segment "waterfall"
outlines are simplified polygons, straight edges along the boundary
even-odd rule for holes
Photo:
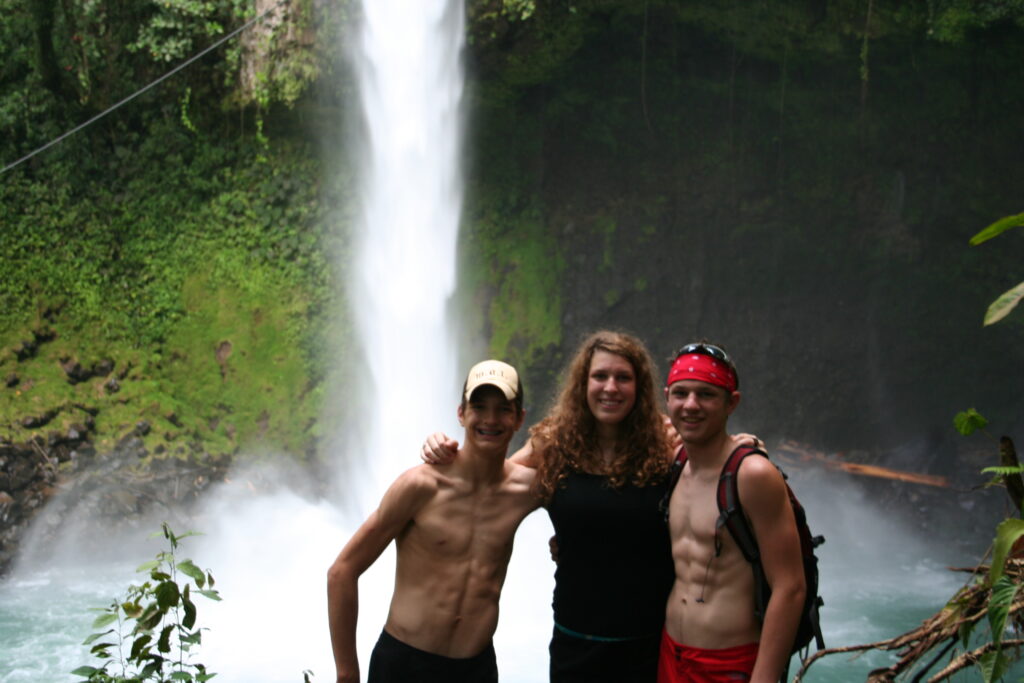
[[[400,472],[419,463],[418,449],[426,435],[440,428],[461,439],[455,414],[465,368],[456,367],[458,337],[445,314],[456,283],[456,246],[463,197],[460,171],[463,17],[462,0],[366,0],[350,53],[360,95],[361,121],[358,169],[361,185],[348,292],[359,345],[360,383],[336,388],[335,395],[348,406],[349,419],[339,446],[336,491],[329,504],[312,505],[287,492],[253,501],[224,495],[209,516],[219,527],[210,534],[211,565],[218,568],[226,602],[214,608],[203,655],[225,683],[299,680],[302,669],[313,669],[317,680],[331,680],[333,670],[326,618],[325,583],[327,566]],[[536,513],[521,526],[502,601],[502,613],[495,642],[502,679],[514,683],[545,680],[553,567],[547,556],[548,519]],[[394,553],[392,545],[360,579],[360,615],[356,644],[364,676],[371,649],[385,621],[393,585]],[[259,530],[256,538],[239,530]]]
[[[452,424],[461,383],[455,364],[457,336],[446,322],[446,307],[455,287],[455,247],[462,201],[460,174],[460,103],[463,87],[461,60],[464,30],[461,0],[372,0],[365,2],[354,61],[366,138],[362,150],[362,205],[357,231],[351,302],[365,364],[365,381],[358,397],[363,442],[354,448],[371,456],[375,484],[365,493],[372,503],[399,472],[415,464],[417,448],[427,434]]]
[[[212,667],[225,682],[301,680],[300,671],[312,668],[317,680],[331,680],[334,672],[327,629],[325,583],[327,566],[400,472],[419,463],[418,449],[427,434],[442,428],[454,433],[461,378],[455,364],[458,337],[447,323],[446,311],[456,280],[455,253],[462,199],[459,171],[464,20],[461,0],[370,0],[363,3],[357,31],[349,39],[349,52],[357,82],[361,111],[358,148],[359,202],[351,259],[340,268],[349,274],[348,297],[358,343],[358,354],[342,361],[357,365],[359,382],[334,389],[335,400],[344,401],[349,419],[332,457],[339,467],[330,504],[313,506],[286,492],[255,502],[225,500],[211,516],[220,521],[215,544],[226,602],[215,608],[209,643],[203,643]],[[393,582],[394,551],[390,549],[360,578],[359,658],[365,675],[370,651],[386,618]],[[270,547],[256,552],[251,537],[230,536],[229,529],[256,527]],[[268,549],[273,555],[274,569],[251,571]]]

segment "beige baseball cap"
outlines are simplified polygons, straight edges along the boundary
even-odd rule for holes
[[[464,399],[468,401],[474,390],[484,385],[492,385],[500,389],[508,400],[513,400],[518,396],[520,384],[517,371],[509,364],[495,360],[487,360],[476,364],[470,370],[467,377],[464,393]]]

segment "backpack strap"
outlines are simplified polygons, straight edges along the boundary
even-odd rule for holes
[[[720,515],[716,527],[725,526],[733,537],[746,560],[754,565],[760,562],[760,554],[756,539],[743,512],[739,497],[738,486],[738,471],[745,457],[756,454],[768,458],[767,453],[755,447],[742,445],[736,448],[727,459],[721,471],[717,493],[717,500]]]
[[[719,479],[717,494],[719,517],[716,523],[716,532],[723,527],[727,528],[747,562],[751,565],[754,576],[754,597],[755,615],[759,621],[763,621],[770,593],[760,558],[760,552],[755,536],[743,511],[738,490],[738,471],[744,459],[751,455],[760,455],[768,459],[767,453],[755,447],[743,445],[736,448],[727,459],[723,466]]]
[[[669,519],[669,503],[673,490],[677,484],[684,466],[688,457],[684,447],[680,446],[677,452],[669,473],[669,479],[666,491],[658,507],[664,515],[665,522],[668,523]]]

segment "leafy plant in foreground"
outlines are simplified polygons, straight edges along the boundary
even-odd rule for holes
[[[193,592],[219,602],[212,574],[199,568],[189,559],[179,559],[176,553],[181,540],[197,533],[191,531],[177,536],[165,522],[161,532],[171,548],[157,554],[156,559],[140,566],[137,571],[148,574],[149,579],[140,585],[130,585],[123,601],[114,600],[108,607],[96,609],[101,613],[93,622],[94,633],[83,642],[91,647],[91,653],[105,662],[100,667],[81,666],[70,673],[86,678],[90,683],[133,683],[145,681],[207,681],[217,674],[207,672],[203,664],[191,661],[191,649],[201,643],[201,629],[196,627],[197,610],[192,598]]]
[[[1016,305],[1024,298],[1024,281],[1000,295],[991,305],[986,312],[983,325],[987,326],[999,321],[1011,312]],[[971,246],[976,246],[1014,227],[1024,226],[1024,213],[1003,218],[987,227],[972,237],[969,242]]]

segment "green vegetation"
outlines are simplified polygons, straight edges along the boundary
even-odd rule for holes
[[[155,560],[140,566],[137,571],[148,575],[149,579],[141,584],[129,586],[123,599],[115,599],[108,607],[96,609],[101,613],[93,622],[94,632],[82,644],[91,646],[90,653],[104,661],[100,667],[87,665],[76,668],[71,674],[83,677],[91,683],[131,683],[175,681],[206,681],[214,677],[202,663],[193,661],[194,650],[202,643],[202,629],[197,626],[197,607],[193,600],[195,594],[217,601],[221,599],[214,587],[214,579],[209,570],[202,570],[189,559],[179,559],[177,554],[179,543],[196,532],[176,535],[165,522],[162,526],[162,535],[168,542],[169,550],[159,552]]]
[[[196,441],[209,453],[232,453],[259,440],[265,448],[303,455],[312,448],[327,362],[323,356],[328,322],[323,312],[334,305],[336,272],[328,260],[343,231],[328,225],[330,211],[317,182],[318,162],[306,147],[279,138],[263,149],[254,143],[231,150],[188,135],[173,119],[153,131],[164,152],[159,165],[124,156],[115,188],[85,177],[62,179],[55,171],[37,179],[22,171],[0,190],[8,214],[0,238],[0,250],[9,255],[0,284],[0,375],[17,377],[17,386],[0,393],[0,412],[10,420],[57,411],[63,424],[44,427],[50,430],[81,420],[75,405],[96,414],[97,447],[108,448],[142,417],[156,427],[145,437],[149,451],[187,457]],[[114,371],[73,385],[62,367],[75,362],[88,369],[107,359]],[[35,429],[8,423],[7,436],[20,440],[30,437]],[[33,353],[18,353],[24,342],[37,339]]]
[[[984,318],[984,325],[990,325],[1006,317],[1016,306],[1024,296],[1024,282],[1022,282],[1001,295],[989,306]],[[1024,214],[1019,214],[1012,216],[1006,217],[992,224],[971,238],[970,243],[973,246],[979,245],[1012,228],[1024,226]]]
[[[905,422],[950,411],[942,398],[963,392],[963,385],[911,397],[936,372],[933,338],[961,344],[960,322],[1011,256],[949,256],[954,228],[1005,205],[1014,180],[1020,106],[1018,33],[1024,12],[1021,1],[983,4],[946,0],[920,5],[888,0],[778,3],[473,0],[467,4],[470,72],[467,191],[461,277],[471,331],[498,354],[535,369],[537,397],[561,364],[561,346],[589,328],[622,325],[646,337],[657,356],[681,334],[726,327],[714,312],[729,309],[735,346],[756,348],[760,329],[805,330],[790,314],[870,320],[880,339],[898,339],[880,359],[850,358],[893,379],[892,402],[910,411]],[[319,139],[336,155],[352,90],[339,55],[347,46],[350,4],[291,1],[152,90],[0,179],[0,379],[18,378],[0,393],[0,435],[21,440],[94,417],[98,447],[111,446],[141,418],[155,427],[144,437],[150,453],[184,457],[198,449],[225,454],[256,447],[302,455],[315,451],[333,359],[351,347],[341,286],[351,208],[351,177],[320,157]],[[135,4],[1,0],[0,160],[11,162],[114,104],[256,16],[255,4],[241,0],[180,0]],[[779,390],[823,408],[795,427],[843,438],[844,397],[819,396],[813,373],[800,373]],[[845,356],[858,328],[839,322],[820,353]],[[62,366],[100,367],[110,360],[114,370],[71,385]],[[954,300],[922,294],[951,279],[963,284]],[[1000,349],[1019,349],[1019,325],[999,339]],[[788,429],[797,418],[793,412],[765,417]],[[24,426],[23,417],[53,415],[44,426]],[[871,439],[873,425],[860,425],[855,436]]]
[[[477,292],[480,299],[473,302],[473,307],[485,310],[483,336],[490,340],[490,354],[525,367],[532,366],[547,347],[560,344],[562,332],[561,321],[562,307],[559,283],[562,262],[557,245],[539,210],[532,206],[520,210],[499,204],[488,206],[475,214],[467,221],[464,250],[472,255],[463,269],[465,291]]]

